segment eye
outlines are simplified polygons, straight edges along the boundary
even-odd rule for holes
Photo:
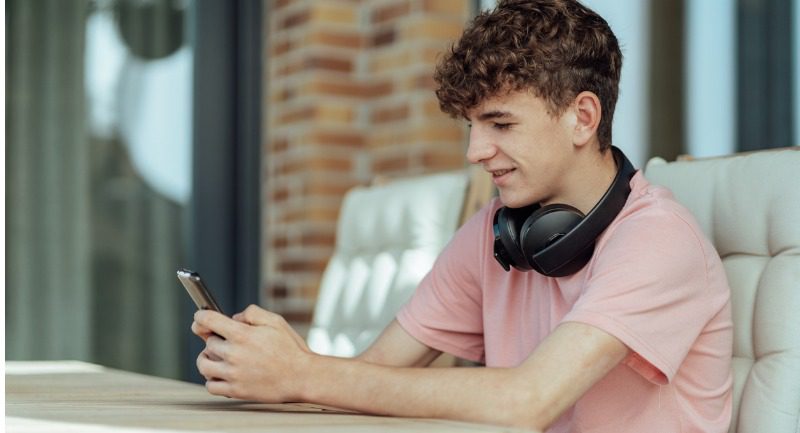
[[[494,124],[493,122],[493,128],[500,130],[505,130],[510,129],[510,127],[514,124],[508,123],[499,123],[495,122]]]

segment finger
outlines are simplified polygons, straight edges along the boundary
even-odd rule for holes
[[[302,348],[307,349],[306,341],[299,336],[283,317],[255,305],[249,305],[244,311],[236,314],[237,319],[248,324],[258,326],[270,326],[281,329],[289,333],[292,339]]]
[[[211,330],[203,326],[196,322],[193,322],[191,326],[191,331],[196,335],[201,338],[205,341],[209,337],[214,334]]]
[[[204,377],[206,381],[210,380],[214,380],[215,378],[204,373],[204,367],[201,367],[201,358],[205,358],[209,356],[208,355],[205,351],[205,350],[200,353],[196,359],[196,367],[199,373]]]
[[[216,335],[211,335],[206,341],[206,349],[204,350],[210,359],[219,361],[219,360],[223,361],[227,359],[227,355],[230,349],[230,343],[227,341]]]
[[[232,387],[230,383],[226,381],[222,380],[208,380],[206,383],[206,388],[210,394],[224,396],[229,397],[233,397]]]
[[[227,377],[227,370],[224,362],[216,361],[208,356],[204,351],[197,357],[196,364],[199,372],[208,380],[225,380]]]
[[[241,322],[236,321],[218,312],[209,310],[198,310],[194,315],[194,321],[216,334],[226,339],[230,339],[234,335],[242,331],[244,326]]]
[[[279,315],[266,310],[256,305],[251,304],[247,308],[237,315],[242,322],[252,325],[260,326],[271,325],[275,325],[281,321],[282,317]]]
[[[224,360],[220,357],[211,352],[206,349],[205,349],[200,353],[203,355],[209,358],[210,360],[215,361],[222,361]]]

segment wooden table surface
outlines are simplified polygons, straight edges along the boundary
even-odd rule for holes
[[[22,362],[8,361],[6,365],[6,415],[5,426],[7,432],[28,433],[51,432],[78,432],[85,433],[118,432],[123,433],[193,431],[246,432],[519,432],[515,429],[441,420],[398,418],[362,415],[309,404],[265,404],[229,399],[208,394],[203,386],[178,381],[105,368],[97,365],[73,361],[44,362]]]

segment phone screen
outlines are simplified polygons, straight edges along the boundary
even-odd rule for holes
[[[177,271],[177,276],[180,281],[196,305],[198,309],[213,310],[222,313],[221,309],[211,294],[198,273],[187,269],[181,269]]]

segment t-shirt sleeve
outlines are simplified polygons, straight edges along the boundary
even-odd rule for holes
[[[670,210],[657,209],[641,216],[633,216],[610,232],[606,243],[598,246],[581,296],[563,321],[582,322],[599,328],[618,338],[631,349],[633,353],[623,362],[649,380],[658,384],[665,384],[671,380],[704,327],[719,309],[725,295],[710,289],[706,251],[710,244],[705,244],[695,228],[680,215]]]
[[[431,270],[423,279],[409,301],[398,314],[397,319],[400,324],[409,334],[429,347],[466,359],[477,361],[484,361],[481,276],[482,255],[492,253],[487,251],[488,222],[496,205],[493,201],[470,218],[457,232],[436,260]]]

